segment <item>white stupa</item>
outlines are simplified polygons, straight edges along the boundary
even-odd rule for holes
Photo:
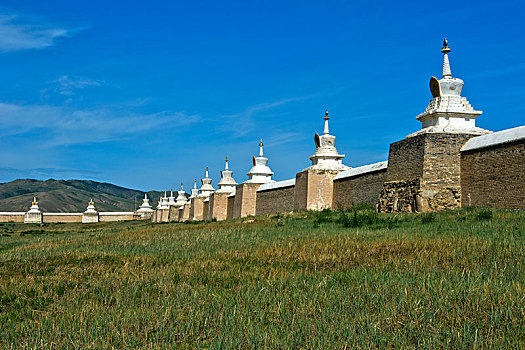
[[[197,197],[199,193],[199,190],[197,188],[197,181],[195,178],[194,182],[194,186],[192,190],[191,191],[190,197],[189,198],[191,199]]]
[[[150,215],[154,210],[153,211],[151,204],[150,206],[149,200],[146,193],[145,192],[144,200],[143,198],[142,203],[137,211],[137,213],[138,213],[143,216],[146,215]]]
[[[40,214],[41,212],[38,205],[38,202],[35,196],[33,199],[32,205],[27,213],[30,214]]]
[[[25,213],[24,218],[24,223],[42,223],[42,212],[40,211],[36,197],[34,197],[30,209]]]
[[[219,189],[215,192],[222,193],[227,193],[231,194],[235,193],[237,184],[232,176],[233,172],[229,170],[228,162],[228,158],[226,156],[225,163],[225,170],[221,171],[221,179],[218,184]]]
[[[164,196],[159,199],[159,205],[158,203],[157,209],[169,209],[169,200],[167,196],[167,191],[165,191]]]
[[[202,185],[199,191],[200,191],[199,197],[203,197],[208,198],[212,192],[216,191],[215,190],[211,184],[212,180],[213,179],[209,178],[209,174],[208,167],[206,167],[205,176],[205,178],[201,179]]]
[[[96,207],[95,209],[94,203],[91,197],[86,210],[84,213],[87,214],[97,214]]]
[[[171,189],[169,198],[168,199],[168,206],[172,206],[175,205],[176,201],[176,200],[173,194],[173,189]]]
[[[343,154],[339,154],[335,146],[335,141],[336,137],[334,135],[330,135],[329,130],[329,124],[328,122],[330,118],[326,109],[324,119],[324,128],[323,135],[315,134],[314,139],[316,147],[316,153],[310,157],[312,165],[304,170],[330,170],[341,171],[349,169],[349,167],[342,164],[342,159],[346,156]]]
[[[267,166],[268,158],[264,157],[263,150],[263,145],[262,138],[259,145],[260,149],[258,157],[253,156],[253,166],[247,174],[249,178],[245,183],[258,183],[262,184],[265,183],[274,182],[271,177],[275,173]]]
[[[412,134],[408,137],[424,133],[442,132],[451,133],[466,133],[479,135],[489,133],[489,131],[476,127],[475,122],[476,118],[482,114],[482,111],[474,110],[466,98],[461,96],[462,89],[464,84],[463,80],[458,78],[452,77],[448,54],[451,50],[448,46],[447,40],[445,37],[443,44],[442,52],[444,56],[443,58],[442,79],[431,77],[430,84],[430,88],[433,98],[430,102],[425,111],[416,117],[422,124],[422,130]]]
[[[82,223],[95,223],[99,222],[99,217],[93,202],[92,198],[91,198],[88,204],[86,211],[83,213],[82,218]]]
[[[183,188],[183,184],[181,181],[181,187],[180,191],[176,192],[178,193],[178,195],[176,199],[176,205],[178,206],[182,206],[187,203],[186,193],[185,192]]]

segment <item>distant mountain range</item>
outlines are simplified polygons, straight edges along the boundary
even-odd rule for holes
[[[0,211],[27,211],[31,205],[33,196],[37,197],[41,209],[45,212],[82,212],[86,210],[89,201],[92,197],[98,211],[134,211],[141,204],[144,197],[144,192],[126,188],[107,183],[103,183],[87,180],[55,180],[51,179],[44,181],[25,179],[0,184]],[[147,191],[150,203],[154,208],[162,192],[154,191]]]

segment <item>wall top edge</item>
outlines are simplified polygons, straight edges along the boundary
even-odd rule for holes
[[[382,161],[380,162],[349,169],[342,172],[337,175],[333,180],[337,180],[356,176],[381,170],[386,169],[388,165],[388,161]]]
[[[292,178],[292,179],[281,181],[268,183],[261,185],[257,191],[258,192],[271,190],[281,188],[295,186],[295,178]]]
[[[472,150],[479,149],[502,144],[513,142],[525,139],[525,126],[520,126],[514,128],[508,129],[493,133],[480,136],[474,137],[467,141],[463,147],[461,148],[461,152]]]

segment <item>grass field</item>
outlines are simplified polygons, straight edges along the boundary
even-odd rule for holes
[[[365,210],[353,213],[309,212],[251,220],[188,224],[154,224],[143,222],[106,223],[86,225],[66,224],[44,225],[0,224],[0,346],[4,348],[189,348],[339,348],[525,348],[525,212],[496,211],[472,209],[430,214],[378,214]]]

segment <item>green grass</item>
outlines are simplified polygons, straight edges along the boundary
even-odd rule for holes
[[[134,222],[82,225],[70,224],[36,226],[0,223],[0,348],[189,348],[339,348],[525,348],[525,212],[517,212],[476,209],[427,214],[377,214],[363,208],[354,212],[309,212],[260,218],[250,223],[235,221],[193,224],[157,224]]]

